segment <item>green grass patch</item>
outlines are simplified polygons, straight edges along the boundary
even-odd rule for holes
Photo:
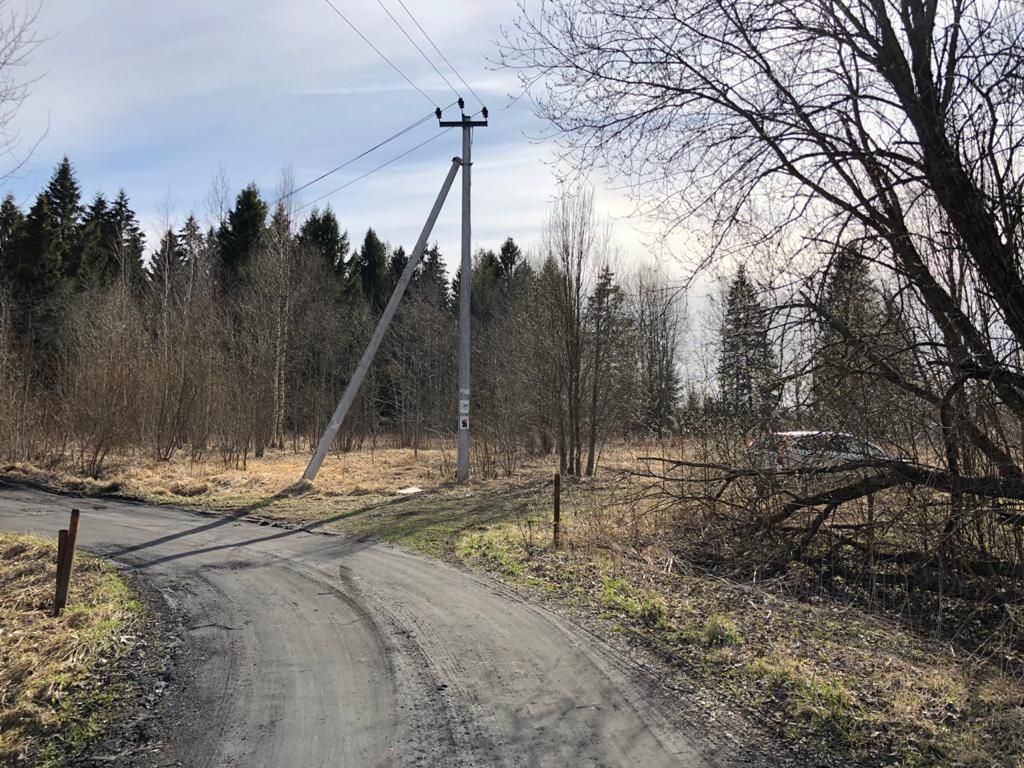
[[[666,627],[666,621],[664,601],[657,594],[644,591],[633,586],[623,579],[609,577],[602,580],[602,591],[600,599],[604,605],[626,614],[647,628]]]
[[[742,638],[736,625],[729,617],[719,614],[713,614],[705,620],[701,633],[701,637],[705,646],[709,648],[719,648],[736,646],[742,644]]]
[[[746,673],[756,680],[767,683],[774,696],[784,707],[789,718],[794,721],[806,723],[831,740],[838,739],[846,750],[856,749],[861,739],[856,726],[861,714],[853,696],[838,676],[821,677],[796,659],[774,654],[755,658],[746,665]]]

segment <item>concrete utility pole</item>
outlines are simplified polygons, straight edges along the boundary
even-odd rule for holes
[[[378,322],[369,344],[363,354],[327,427],[320,440],[313,456],[303,475],[304,480],[314,480],[367,373],[389,325],[421,259],[433,227],[451,187],[462,161],[457,157],[452,160],[451,167],[396,287]]]
[[[459,340],[459,378],[458,439],[456,481],[460,483],[468,481],[470,464],[470,362],[471,348],[470,323],[471,243],[471,162],[472,128],[487,126],[488,109],[482,108],[484,120],[474,121],[463,112],[459,121],[442,121],[440,109],[436,112],[441,128],[460,127],[463,133],[462,176],[462,231],[461,256]],[[460,110],[464,110],[464,101],[460,98],[458,102]]]

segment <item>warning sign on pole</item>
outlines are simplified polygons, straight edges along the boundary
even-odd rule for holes
[[[469,430],[469,416],[460,416],[460,424],[459,426],[460,430]]]
[[[469,415],[469,399],[461,399],[459,405],[459,411],[460,415]]]

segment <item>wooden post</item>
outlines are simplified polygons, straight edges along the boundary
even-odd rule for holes
[[[58,616],[66,605],[68,592],[68,574],[65,566],[67,558],[68,530],[60,529],[58,537],[57,570],[54,609],[54,616]]]
[[[72,509],[71,514],[68,531],[68,548],[69,552],[68,559],[69,564],[73,559],[76,548],[77,535],[79,526],[80,510]]]
[[[55,596],[54,615],[58,616],[66,606],[68,596],[79,524],[80,514],[79,510],[75,509],[71,513],[69,528],[60,530],[58,540],[57,575]]]
[[[554,476],[553,507],[553,545],[554,549],[558,549],[560,545],[560,473],[556,472]]]

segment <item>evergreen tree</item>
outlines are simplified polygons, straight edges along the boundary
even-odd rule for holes
[[[237,289],[244,276],[246,270],[261,244],[265,232],[268,209],[267,203],[263,200],[254,181],[240,192],[236,199],[235,205],[219,228],[216,237],[220,259],[222,287],[229,292]]]
[[[150,259],[149,270],[150,281],[159,294],[165,295],[176,291],[184,275],[186,266],[186,260],[177,235],[172,229],[168,229],[162,237],[159,247]]]
[[[201,257],[205,247],[206,240],[194,215],[190,214],[178,234],[177,238],[181,252],[184,265],[190,274],[194,274],[200,266]]]
[[[510,279],[525,263],[521,250],[512,237],[508,237],[501,247],[498,259],[501,267],[501,273],[506,280]]]
[[[515,295],[520,296],[524,295],[534,275],[534,270],[527,261],[521,250],[512,238],[508,237],[501,247],[498,258],[499,258],[502,288],[505,294],[509,296]]]
[[[83,215],[81,229],[81,252],[76,277],[79,286],[86,289],[103,286],[108,286],[114,282],[119,274],[119,267],[116,256],[111,245],[111,226],[109,205],[102,193],[97,193]]]
[[[641,273],[637,281],[633,317],[636,341],[637,411],[637,426],[644,432],[655,434],[660,438],[673,427],[676,421],[676,407],[679,399],[680,381],[676,365],[676,353],[679,336],[679,320],[675,305],[675,292],[653,275]]]
[[[108,287],[119,280],[138,289],[145,281],[144,257],[145,243],[141,228],[123,188],[111,204],[98,192],[83,213],[79,230],[79,248],[74,268],[69,274],[74,278],[77,287],[84,290]]]
[[[393,250],[389,258],[389,295],[397,284],[408,262],[408,258],[402,246],[399,246]],[[421,266],[417,265],[417,272]]]
[[[415,274],[411,294],[421,297],[431,305],[441,309],[447,308],[449,303],[449,289],[442,257],[438,247],[436,243],[424,252],[420,267]]]
[[[720,333],[721,352],[718,368],[718,377],[723,408],[726,414],[740,419],[743,427],[749,428],[757,424],[764,429],[779,399],[779,384],[777,380],[777,359],[769,338],[768,317],[746,272],[745,267],[741,265],[727,292],[725,314]]]
[[[588,299],[585,317],[590,385],[589,398],[587,456],[585,474],[590,477],[594,474],[599,439],[603,440],[609,428],[624,420],[625,407],[630,398],[633,373],[629,360],[632,344],[632,329],[625,307],[625,295],[614,279],[614,274],[606,264],[600,271],[595,288]]]
[[[37,197],[11,250],[12,259],[8,267],[14,301],[12,317],[14,329],[28,350],[32,377],[45,388],[53,384],[59,352],[60,321],[69,286],[57,233],[57,222],[50,209],[50,199],[44,191]]]
[[[14,248],[21,233],[25,218],[12,195],[8,193],[0,204],[0,285],[8,281],[14,262]]]
[[[69,159],[65,155],[51,178],[44,193],[47,199],[47,209],[51,224],[49,247],[52,251],[52,255],[60,264],[60,268],[64,276],[73,277],[77,271],[80,248],[80,223],[82,212],[80,187]]]
[[[821,427],[879,437],[886,436],[893,415],[891,405],[900,399],[890,383],[882,377],[877,362],[880,358],[898,370],[907,364],[901,351],[909,348],[906,330],[895,303],[885,298],[871,276],[868,262],[856,248],[845,247],[838,252],[827,273],[814,352],[812,390],[815,413]]]
[[[471,289],[472,294],[471,311],[473,319],[488,320],[500,314],[503,307],[502,270],[498,256],[491,249],[481,249],[476,255],[473,262]],[[459,293],[455,290],[453,297],[457,310]],[[455,277],[461,281],[461,272]]]
[[[139,287],[144,283],[145,275],[144,263],[145,239],[135,213],[130,206],[129,200],[125,190],[121,189],[111,205],[109,215],[109,242],[119,268],[119,277],[127,285]]]
[[[385,244],[379,238],[371,227],[367,232],[362,246],[353,257],[349,270],[349,276],[353,286],[365,298],[373,312],[378,315],[387,302],[388,268],[388,256]]]
[[[341,231],[337,218],[331,208],[327,207],[322,213],[315,207],[299,229],[298,242],[304,247],[310,248],[323,259],[336,274],[344,275],[345,263],[350,248],[347,232]]]

